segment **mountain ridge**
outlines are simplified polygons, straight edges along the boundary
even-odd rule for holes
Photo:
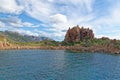
[[[27,35],[23,35],[17,32],[9,31],[0,31],[1,36],[3,36],[10,40],[17,42],[37,42],[42,41],[48,39],[49,41],[50,38],[42,36],[33,36]]]

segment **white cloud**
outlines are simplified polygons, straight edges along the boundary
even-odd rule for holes
[[[95,24],[99,25],[104,24],[104,25],[108,25],[108,27],[111,26],[120,25],[120,14],[119,16],[120,10],[119,11],[120,6],[119,8],[117,7],[112,9],[111,9],[109,13],[110,14],[103,17],[101,17],[94,21]]]
[[[23,25],[26,26],[33,26],[33,24],[28,22],[24,22]]]
[[[24,26],[20,23],[9,23],[9,25],[16,28]]]
[[[24,9],[27,14],[32,17],[38,20],[43,22],[44,23],[49,23],[49,16],[53,17],[57,17],[53,19],[57,19],[53,21],[56,22],[58,21],[56,20],[64,21],[63,20],[66,22],[66,17],[70,17],[68,19],[82,18],[80,17],[82,16],[84,11],[88,12],[91,12],[92,10],[92,5],[94,1],[95,0],[58,0],[60,1],[52,0],[48,0],[49,2],[41,0],[28,0],[22,1],[24,0],[19,0],[19,1],[22,6],[24,6],[25,9]],[[54,5],[56,4],[60,4],[62,6]],[[60,17],[65,18],[62,20],[60,18]],[[61,13],[65,13],[66,15],[61,14]],[[86,10],[83,11],[83,9],[84,9]],[[74,7],[75,5],[77,7]],[[52,15],[55,14],[57,15]],[[74,6],[72,6],[73,4]]]
[[[91,12],[92,11],[92,7],[94,0],[66,0],[66,3],[70,4],[69,3],[73,4],[78,7],[80,6],[82,9],[82,6],[87,7],[85,8],[89,11],[87,12]],[[63,1],[64,1],[65,0],[63,0]]]
[[[50,21],[54,24],[62,23],[66,23],[67,21],[67,17],[65,15],[61,14],[57,14],[50,16]]]
[[[34,32],[38,33],[41,37],[42,36],[48,37],[52,36],[52,35],[46,32],[38,30],[39,29],[34,29]]]
[[[5,23],[9,26],[17,28],[22,27],[39,27],[39,25],[36,25],[32,23],[28,22],[24,22],[19,18],[16,16],[11,16],[7,18],[1,18],[0,21],[3,23]]]
[[[36,25],[29,22],[21,22],[22,26],[25,27],[31,27],[35,28],[40,26],[41,25]]]
[[[4,23],[0,21],[0,28],[5,27],[5,24]]]
[[[20,12],[23,10],[23,6],[18,5],[16,1],[17,0],[0,0],[0,12],[4,13],[8,13],[13,14],[11,13],[16,14],[22,13]]]
[[[53,2],[55,0],[48,0],[48,2]]]
[[[17,32],[24,35],[37,36],[39,36],[39,34],[28,30],[18,29],[13,29],[15,33],[16,32]]]
[[[23,6],[24,6],[25,9],[24,9],[27,14],[32,17],[38,20],[43,22],[47,22],[50,15],[53,11],[51,10],[53,10],[51,4],[50,4],[45,1],[39,0],[19,0],[20,4]]]
[[[120,39],[120,14],[119,16],[120,10],[120,5],[118,3],[120,2],[117,2],[116,5],[113,6],[108,9],[109,10],[108,14],[107,14],[96,19],[90,22],[89,25],[90,23],[93,27],[94,28],[96,37],[98,37],[105,36],[110,38],[113,39],[113,38]]]
[[[58,1],[56,0],[51,1],[56,4],[62,5],[59,7],[57,5],[57,9],[60,10],[57,12],[62,12],[60,11],[64,12],[63,11],[68,13],[64,13],[72,16],[74,16],[70,14],[74,14],[75,17],[75,14],[80,15],[81,15],[82,11],[83,13],[84,11],[89,13],[93,11],[93,4],[95,0],[60,0]],[[79,13],[80,14],[77,13],[78,11]],[[61,6],[62,6],[62,7],[61,8]]]

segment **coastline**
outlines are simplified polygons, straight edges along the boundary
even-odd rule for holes
[[[0,50],[16,50],[29,49],[38,49],[51,50],[64,50],[68,47],[63,46],[59,47],[61,46],[9,46],[5,47],[0,47]]]
[[[107,53],[116,54],[120,54],[120,49],[115,48],[111,47],[96,46],[87,47],[77,46],[7,46],[5,47],[0,47],[0,50],[18,50],[29,49],[27,50],[31,49],[35,49],[46,50],[66,50],[74,52],[94,52],[92,53],[98,52]]]
[[[120,54],[120,50],[116,48],[107,47],[99,46],[100,47],[96,46],[86,47],[78,46],[74,47],[76,46],[72,47],[66,50],[68,50],[74,52],[90,52],[97,53],[95,52],[105,53],[118,54]]]
[[[37,42],[33,40],[34,41],[29,40],[27,41],[21,40],[24,38],[26,40],[27,38],[23,36],[18,35],[20,33],[9,32],[8,30],[8,35],[12,35],[11,37],[15,38],[13,39],[8,37],[4,35],[1,35],[0,44],[0,50],[17,50],[28,49],[32,49],[49,50],[65,50],[75,52],[94,52],[92,53],[100,52],[105,53],[120,54],[120,40],[112,39],[107,38],[109,37],[95,38],[94,35],[93,30],[88,28],[83,28],[83,27],[81,28],[77,25],[70,29],[70,27],[66,33],[64,41],[59,42],[57,41],[47,39],[42,41],[39,41]],[[13,35],[17,35],[18,41],[17,39],[16,41],[16,36]]]

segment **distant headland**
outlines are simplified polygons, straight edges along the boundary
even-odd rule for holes
[[[12,49],[42,49],[63,50],[67,50],[77,52],[103,52],[107,53],[120,54],[120,40],[112,39],[107,38],[109,37],[95,38],[95,35],[92,29],[81,27],[81,28],[77,25],[70,29],[70,27],[67,31],[65,36],[64,41],[59,42],[45,37],[40,37],[40,36],[38,37],[34,36],[20,35],[20,34],[15,32],[5,31],[3,32],[2,30],[0,33],[0,48],[1,50]]]
[[[64,43],[66,45],[71,45],[72,47],[66,50],[68,50],[76,52],[100,52],[111,53],[120,54],[120,40],[112,39],[114,40],[107,38],[109,37],[95,38],[94,35],[93,30],[88,28],[81,27],[81,29],[78,25],[76,26],[75,26],[72,28],[71,29],[69,28],[65,36]]]

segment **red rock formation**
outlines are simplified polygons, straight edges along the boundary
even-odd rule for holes
[[[92,30],[88,28],[82,28],[84,27],[80,28],[78,25],[76,26],[71,29],[69,28],[65,36],[65,37],[64,41],[67,42],[76,42],[82,40],[86,38],[94,38],[94,35]]]

